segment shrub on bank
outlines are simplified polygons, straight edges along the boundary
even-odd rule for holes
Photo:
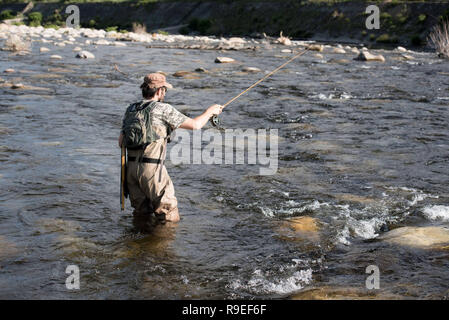
[[[438,55],[439,56],[445,58],[449,58],[449,20],[444,21],[446,22],[441,23],[434,27],[429,35],[428,41],[430,45],[434,47]]]
[[[3,10],[0,14],[0,20],[6,20],[15,18],[17,14],[15,14],[17,13],[11,10]]]
[[[29,26],[35,27],[40,26],[42,22],[42,18],[43,18],[41,13],[39,12],[33,12],[28,15],[29,22]]]

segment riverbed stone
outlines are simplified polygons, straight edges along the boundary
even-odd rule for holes
[[[312,45],[308,45],[307,48],[309,51],[313,51],[322,52],[324,50],[324,46],[323,45],[315,44],[310,44]]]
[[[82,48],[78,46],[74,48],[73,51],[76,52],[82,51]]]
[[[399,46],[396,48],[397,51],[402,52],[407,52],[407,49],[403,47]]]
[[[295,217],[282,221],[276,230],[280,238],[280,239],[288,241],[300,241],[319,242],[320,238],[319,229],[319,221],[315,218],[308,216],[298,216],[300,217]]]
[[[4,236],[0,236],[0,260],[16,255],[18,252],[18,250],[16,246],[13,242],[7,240]]]
[[[261,72],[262,70],[258,68],[254,67],[243,67],[242,70],[244,72],[249,72],[254,73]]]
[[[78,52],[76,56],[77,58],[88,59],[92,59],[96,57],[90,52],[85,50]]]
[[[62,56],[58,55],[52,55],[51,54],[50,59],[58,59],[58,60],[62,59]]]
[[[215,59],[215,63],[231,63],[235,62],[235,60],[231,58],[227,57],[218,57]]]
[[[172,76],[177,77],[181,77],[185,79],[198,79],[200,78],[198,74],[194,72],[188,71],[178,71],[174,73],[173,72]]]
[[[41,53],[49,52],[50,50],[51,49],[44,47],[42,47],[39,49]]]
[[[7,68],[9,69],[4,70],[4,73],[14,73],[15,71],[15,70],[11,68]]]
[[[367,51],[363,51],[353,60],[364,61],[374,61],[385,62],[385,58],[381,55],[374,55]]]
[[[407,61],[416,59],[413,57],[413,56],[405,54],[402,54],[401,57],[402,59]]]
[[[401,227],[388,232],[378,237],[379,239],[392,244],[415,248],[428,249],[449,249],[449,228],[441,226],[430,226],[428,227]]]
[[[344,54],[347,52],[342,48],[337,48],[339,47],[335,48],[334,48],[332,52],[338,54]]]

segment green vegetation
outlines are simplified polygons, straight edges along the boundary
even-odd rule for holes
[[[397,43],[398,41],[397,37],[390,37],[390,35],[386,33],[385,33],[376,38],[376,42],[379,43]]]
[[[427,16],[424,14],[420,14],[418,17],[418,22],[422,23],[426,20]]]
[[[118,31],[118,26],[109,26],[111,27],[108,27],[104,30],[107,32],[117,31],[116,32]]]
[[[42,18],[43,18],[41,13],[39,12],[33,12],[28,15],[29,22],[29,26],[35,27],[40,26],[42,22]]]
[[[11,10],[3,10],[0,14],[0,20],[3,20],[12,19],[16,17],[16,12],[15,12]]]
[[[168,34],[169,36],[169,32],[162,30],[157,30],[157,33],[163,35],[167,36]]]
[[[201,35],[205,35],[212,25],[212,24],[211,20],[207,19],[201,19],[195,18],[191,20],[188,25],[188,29],[191,31],[199,32]]]

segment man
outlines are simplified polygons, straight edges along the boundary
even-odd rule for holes
[[[176,222],[180,220],[173,184],[164,165],[167,143],[171,132],[178,128],[193,130],[201,129],[212,116],[221,114],[222,106],[215,104],[206,109],[204,113],[193,119],[186,116],[169,104],[163,103],[166,91],[173,86],[166,82],[165,76],[159,73],[151,73],[144,77],[144,83],[140,86],[144,100],[134,105],[142,106],[148,109],[151,121],[150,128],[155,134],[155,141],[139,149],[128,149],[127,184],[130,199],[135,215],[150,215],[154,213],[158,220]],[[120,148],[124,140],[124,122],[119,139]]]

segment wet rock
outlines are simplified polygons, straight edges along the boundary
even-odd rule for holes
[[[385,58],[381,55],[376,55],[372,54],[367,51],[363,51],[353,60],[364,61],[374,61],[385,62]]]
[[[215,59],[215,63],[231,63],[235,62],[235,60],[231,58],[227,57],[218,57]]]
[[[6,73],[11,73],[15,72],[15,70],[11,68],[9,68],[3,71]]]
[[[63,58],[59,55],[51,55],[50,58],[53,59],[58,59],[59,60]]]
[[[95,45],[110,45],[110,42],[109,41],[104,39],[100,39],[100,40],[94,42]]]
[[[331,59],[326,62],[328,63],[334,63],[345,64],[350,63],[349,60],[345,59]]]
[[[199,77],[197,73],[188,71],[178,71],[173,74],[172,75],[172,76],[177,77],[181,77],[185,79],[199,79]]]
[[[415,58],[413,56],[405,54],[403,54],[400,56],[404,59],[403,60],[409,61],[410,60],[414,60]]]
[[[80,47],[76,47],[72,50],[75,52],[83,51],[82,50],[82,48]]]
[[[319,229],[319,224],[318,220],[312,217],[306,216],[302,216],[298,217],[295,217],[281,222],[280,226],[277,228],[277,232],[282,240],[293,241],[303,241],[305,240],[313,242],[317,242],[320,240]]]
[[[113,42],[114,46],[122,47],[126,47],[127,45],[125,44],[127,43],[117,41]]]
[[[40,50],[41,53],[44,53],[50,51],[50,49],[45,47],[41,47]]]
[[[91,53],[87,51],[83,50],[83,51],[78,52],[76,56],[77,58],[88,59],[92,59],[96,57]]]
[[[204,68],[200,67],[198,68],[197,69],[196,67],[195,72],[205,73],[209,72]]]
[[[283,53],[292,53],[292,50],[288,49],[284,49],[280,51]]]
[[[246,42],[243,38],[235,37],[231,37],[228,41],[228,42],[236,44],[245,44]]]
[[[254,67],[243,67],[242,70],[244,72],[253,72],[251,73],[261,72],[262,70],[258,68]]]
[[[17,84],[12,84],[11,87],[11,89],[21,89],[25,87],[22,83],[15,83]]]
[[[166,76],[169,74],[163,71],[156,71],[156,73],[159,73],[165,76]]]
[[[293,45],[292,44],[291,40],[287,37],[283,36],[283,32],[281,30],[280,35],[280,36],[277,40],[277,42],[283,45],[289,46]]]
[[[401,227],[388,232],[378,237],[378,239],[394,244],[404,246],[415,248],[430,249],[432,248],[437,249],[449,249],[449,228],[436,226],[432,227]]]
[[[8,258],[9,257],[17,254],[18,252],[17,248],[16,248],[15,244],[7,240],[4,236],[0,236],[0,259]]]
[[[294,300],[368,300],[376,299],[385,300],[392,300],[394,299],[403,300],[403,296],[401,296],[377,290],[364,290],[359,288],[343,287],[331,288],[333,287],[322,287],[318,288],[308,288],[302,291],[291,296],[290,298]]]
[[[312,44],[306,47],[309,51],[313,51],[322,52],[324,50],[324,46],[322,45],[316,44]]]
[[[378,200],[362,196],[351,194],[336,194],[335,197],[338,200],[346,202],[360,203],[363,204],[375,204],[377,201]]]
[[[332,52],[338,54],[344,54],[347,52],[342,48],[334,48]]]
[[[407,49],[403,47],[399,46],[396,48],[397,51],[402,52],[407,52]]]
[[[65,47],[66,44],[63,42],[59,42],[54,44],[56,45],[54,46]]]
[[[314,55],[315,57],[319,59],[323,59],[325,57],[321,54],[318,53]]]
[[[360,50],[356,48],[352,48],[350,51],[353,53],[354,53],[358,55],[360,52]]]

